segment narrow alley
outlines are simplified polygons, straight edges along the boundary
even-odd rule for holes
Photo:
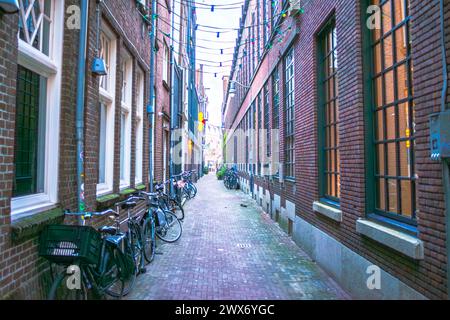
[[[211,300],[309,299],[348,299],[348,295],[297,246],[255,203],[251,198],[240,191],[227,190],[214,174],[208,174],[198,182],[198,196],[186,204],[185,210],[186,216],[183,226],[183,235],[176,244],[158,242],[155,259],[147,268],[147,273],[139,276],[135,288],[127,299],[152,300],[156,299],[169,300],[185,300],[194,299]]]

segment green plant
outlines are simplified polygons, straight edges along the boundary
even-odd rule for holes
[[[222,167],[217,171],[216,175],[218,180],[223,180],[224,176],[226,172],[226,167],[222,165]]]
[[[203,174],[206,175],[209,173],[209,169],[208,166],[204,166],[203,169]]]

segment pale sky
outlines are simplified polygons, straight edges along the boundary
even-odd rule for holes
[[[230,74],[237,32],[230,30],[217,30],[210,28],[199,26],[197,30],[197,68],[200,64],[204,64],[204,79],[205,87],[210,89],[206,91],[209,99],[209,105],[208,107],[210,124],[221,126],[221,107],[223,100],[223,89],[222,76]],[[239,27],[239,19],[241,16],[241,7],[244,3],[244,0],[197,0],[197,23],[200,25],[223,28],[235,29]],[[213,12],[211,12],[211,7],[201,5],[201,3],[211,5],[225,5],[230,4],[230,7],[240,7],[236,9],[224,9],[227,7],[215,7]],[[210,65],[219,66],[221,61],[224,67],[211,67]],[[221,32],[218,39],[217,32]],[[220,50],[224,48],[223,55]],[[216,78],[214,73],[218,73]],[[211,49],[200,48],[206,47]],[[202,61],[207,60],[212,62]]]

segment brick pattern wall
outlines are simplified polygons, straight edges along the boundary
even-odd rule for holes
[[[439,26],[439,1],[411,0],[412,59],[414,64],[413,80],[416,116],[416,170],[419,177],[417,190],[419,238],[424,242],[425,260],[415,261],[374,241],[361,237],[355,230],[356,219],[365,217],[366,207],[365,182],[367,177],[365,171],[365,148],[370,147],[365,144],[365,127],[364,76],[363,71],[366,61],[364,55],[362,25],[363,2],[352,0],[312,0],[303,3],[305,12],[295,20],[300,34],[294,41],[295,59],[295,163],[296,183],[286,181],[281,185],[276,179],[271,182],[266,178],[254,177],[255,183],[272,192],[281,196],[281,205],[285,206],[286,200],[296,203],[296,215],[322,230],[348,247],[429,298],[446,299],[446,260],[445,207],[442,182],[442,164],[429,160],[429,114],[439,111],[442,82],[442,71]],[[341,172],[341,208],[343,215],[342,224],[332,221],[313,212],[311,204],[319,198],[318,176],[317,113],[318,94],[317,87],[317,35],[321,28],[333,15],[336,22],[337,36],[340,130]],[[263,60],[247,97],[241,103],[232,99],[225,119],[227,128],[234,128],[238,125],[251,101],[257,94],[262,86],[258,79],[265,79],[273,66],[282,59],[283,43],[275,46]],[[445,8],[447,42],[447,54],[449,58],[450,36],[450,4],[446,3]],[[284,159],[283,131],[284,117],[281,113],[280,161]],[[284,104],[284,73],[281,73],[281,84],[280,112]],[[248,179],[248,173],[241,172],[242,176]]]
[[[11,231],[11,201],[14,173],[13,159],[14,155],[14,140],[18,44],[17,40],[18,24],[18,15],[5,15],[0,17],[0,141],[1,148],[0,162],[0,298],[31,299],[45,298],[50,281],[47,262],[37,255],[38,235],[19,242],[12,242]],[[78,67],[77,63],[79,42],[79,31],[64,27],[63,59],[61,97],[60,136],[59,174],[58,189],[58,205],[62,208],[77,210],[76,165],[76,91]],[[142,29],[143,22],[134,2],[105,0],[104,4],[110,10],[102,9],[102,17],[118,37],[116,95],[115,144],[114,191],[119,192],[119,177],[120,109],[122,78],[121,71],[121,49],[128,51],[134,62],[133,84],[136,84],[137,70],[138,66],[145,74],[144,89],[144,103],[148,102],[150,46],[148,33],[135,32]],[[85,197],[87,210],[95,210],[100,207],[95,195],[98,176],[98,159],[99,81],[90,71],[96,49],[96,2],[91,0],[89,9],[85,93]],[[143,114],[144,142],[143,181],[148,181],[148,122],[145,108]],[[131,180],[130,186],[134,187],[135,167],[135,141],[132,144],[130,168]],[[132,123],[134,123],[137,105],[137,91],[133,91]],[[79,0],[65,0],[65,10],[71,5],[79,5]],[[106,219],[98,219],[93,223],[97,226],[107,223]],[[132,214],[142,213],[143,205],[139,205]],[[132,125],[132,141],[134,141],[135,129]],[[126,219],[126,212],[121,212],[121,218]],[[66,219],[66,223],[74,223],[74,219]]]
[[[13,166],[14,152],[14,144],[15,112],[16,90],[17,68],[15,61],[18,51],[18,47],[15,41],[18,29],[18,17],[14,15],[4,15],[0,17],[0,124],[1,128],[0,133],[0,143],[1,147],[0,158],[0,250],[0,298],[18,287],[14,282],[15,272],[18,268],[18,258],[15,253],[11,248],[10,224],[11,220],[10,213],[10,199],[12,192],[14,165]]]

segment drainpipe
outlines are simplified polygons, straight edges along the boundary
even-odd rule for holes
[[[85,89],[86,56],[87,26],[87,22],[88,0],[81,0],[80,4],[81,9],[80,22],[79,47],[78,58],[77,91],[76,96],[76,128],[77,150],[77,179],[78,211],[83,213],[85,209],[84,182],[85,182],[84,167],[84,111]]]
[[[443,175],[443,183],[445,203],[446,217],[446,239],[447,261],[447,296],[450,300],[450,159],[442,159]],[[443,83],[442,91],[441,96],[441,111],[443,114],[447,109],[447,103],[446,103],[448,92],[448,76],[447,61],[445,41],[445,29],[444,6],[444,0],[440,0],[440,25],[441,39],[442,61]]]
[[[153,135],[155,124],[154,118],[154,114],[156,110],[156,105],[153,105],[154,100],[156,102],[154,98],[155,71],[155,52],[156,48],[155,43],[156,23],[154,18],[153,18],[156,11],[156,0],[152,0],[151,15],[152,19],[151,20],[150,47],[151,51],[150,58],[150,76],[149,83],[150,87],[149,94],[149,103],[147,107],[147,112],[149,124],[149,138],[148,136],[149,142],[149,188],[150,192],[153,192],[153,153]]]
[[[171,23],[171,42],[170,57],[171,71],[170,80],[171,84],[170,97],[170,121],[169,126],[170,130],[169,135],[170,142],[169,165],[169,180],[174,174],[174,164],[173,160],[174,154],[174,132],[175,126],[174,124],[176,116],[175,111],[175,103],[174,105],[175,97],[174,83],[175,69],[175,65],[174,42],[174,31],[175,31],[174,27],[175,21],[174,22],[175,14],[175,0],[172,0],[171,5],[172,12]],[[174,192],[173,184],[170,182],[169,187],[170,193],[173,194]]]

